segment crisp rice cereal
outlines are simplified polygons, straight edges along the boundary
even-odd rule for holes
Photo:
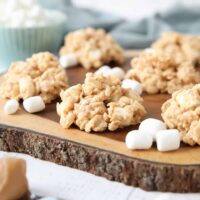
[[[152,48],[158,51],[159,51],[170,54],[176,61],[177,62],[181,63],[184,61],[191,61],[195,67],[200,65],[200,36],[185,35],[175,32],[166,32],[156,41],[152,44]]]
[[[152,52],[144,52],[139,55],[139,57],[133,58],[131,62],[132,69],[128,71],[126,76],[127,78],[139,81],[142,85],[144,90],[145,91],[150,94],[163,93],[172,93],[182,88],[188,88],[200,82],[200,74],[197,69],[193,66],[191,62],[187,61],[182,62],[178,64],[170,55],[155,51],[157,52],[150,53]]]
[[[73,124],[77,125],[81,130],[85,130],[87,132],[101,132],[107,130],[113,131],[119,128],[122,128],[131,125],[138,124],[146,112],[142,104],[143,99],[130,89],[125,89],[121,88],[121,81],[116,77],[111,75],[107,77],[100,74],[87,73],[84,83],[73,86],[64,91],[61,92],[61,96],[62,102],[57,104],[57,111],[60,117],[60,124],[65,128],[69,128]]]
[[[12,98],[19,100],[28,98],[28,97],[40,95],[43,99],[45,103],[49,103],[58,97],[59,97],[60,91],[67,88],[67,76],[63,68],[61,68],[57,59],[54,55],[48,52],[41,52],[43,53],[38,53],[29,58],[25,62],[19,61],[21,62],[16,62],[11,65],[8,71],[4,76],[3,81],[0,87],[0,93],[3,98],[13,99]]]
[[[168,127],[173,129],[174,128],[179,130],[181,134],[182,140],[184,142],[190,145],[194,145],[196,144],[200,145],[200,84],[198,84],[189,89],[183,89],[176,92],[172,94],[172,98],[168,100],[163,104],[161,109],[162,111],[162,116],[165,122]]]
[[[71,53],[75,53],[78,59],[78,61],[83,67],[87,69],[94,68],[98,68],[102,66],[104,64],[109,63],[113,61],[119,64],[123,63],[124,59],[123,50],[112,37],[111,35],[107,33],[102,29],[85,28],[87,29],[83,29],[73,32],[69,33],[65,38],[65,43],[63,47],[61,48],[60,53],[61,56]]]

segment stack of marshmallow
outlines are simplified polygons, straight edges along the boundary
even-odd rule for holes
[[[55,11],[49,11],[44,9],[38,4],[36,0],[1,0],[0,3],[0,14],[1,12],[0,19],[0,26],[9,27],[32,27],[49,25],[55,23],[62,18],[63,18],[63,14],[59,12]]]
[[[181,140],[179,131],[176,129],[170,129],[166,130],[166,127],[164,123],[160,120],[159,120],[151,118],[144,120],[140,125],[138,130],[134,130],[129,132],[127,135],[125,140],[127,148],[130,149],[134,150],[139,149],[149,149],[151,148],[154,141],[157,143],[157,147],[158,151],[170,151],[178,149],[180,146],[180,142]]]

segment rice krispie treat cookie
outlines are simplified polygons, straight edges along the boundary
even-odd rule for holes
[[[165,102],[161,108],[162,112],[162,116],[166,124],[169,128],[174,128],[179,130],[181,134],[183,142],[184,142],[190,145],[194,145],[196,144],[200,145],[200,84],[198,84],[189,89],[183,89],[176,92],[172,94],[172,98]]]
[[[16,62],[11,65],[8,71],[4,76],[3,81],[0,87],[0,95],[4,98],[20,100],[21,99],[25,99],[29,97],[34,96],[40,95],[43,99],[45,103],[49,103],[55,99],[59,96],[61,90],[67,88],[67,76],[63,68],[61,68],[57,59],[54,55],[48,52],[41,53],[35,54],[30,58],[25,61]]]
[[[123,50],[112,37],[111,35],[107,33],[102,29],[85,28],[87,29],[83,29],[73,32],[69,33],[65,38],[65,43],[63,47],[61,48],[60,52],[60,56],[63,56],[71,53],[75,53],[77,57],[78,61],[83,67],[87,69],[94,68],[98,68],[105,64],[109,63],[113,61],[119,64],[123,63],[124,59]]]
[[[116,77],[111,75],[106,77],[101,74],[87,73],[84,83],[73,86],[64,91],[61,92],[61,96],[62,102],[57,104],[57,111],[60,117],[60,124],[65,128],[69,128],[73,124],[77,125],[81,130],[85,130],[87,132],[101,132],[107,129],[111,131],[131,125],[138,124],[146,112],[142,104],[142,98],[136,94],[133,90],[129,89],[123,89],[121,86],[121,81]]]
[[[160,52],[154,51],[156,52],[144,52],[139,55],[139,57],[133,58],[131,62],[132,69],[127,72],[127,78],[139,81],[142,85],[145,92],[152,94],[161,93],[171,93],[178,90],[182,88],[187,88],[192,86],[200,82],[200,74],[193,66],[189,61],[178,63],[170,56],[168,54],[164,54]]]
[[[200,38],[199,36],[185,35],[179,33],[173,32],[166,32],[168,33],[164,33],[157,41],[152,44],[152,48],[162,52],[170,54],[176,61],[176,62],[180,62],[180,63],[186,60],[191,61],[195,67],[200,65]]]

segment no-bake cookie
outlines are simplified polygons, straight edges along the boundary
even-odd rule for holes
[[[122,128],[131,125],[138,124],[144,115],[146,111],[142,104],[142,98],[136,94],[133,90],[129,89],[123,89],[121,86],[121,81],[113,75],[106,77],[101,74],[87,73],[84,83],[73,86],[64,91],[61,92],[61,96],[62,102],[57,104],[57,111],[60,117],[60,124],[65,128],[69,128],[73,124],[77,125],[80,129],[89,132],[95,131],[96,132],[101,132],[107,130],[113,131],[119,128]]]
[[[176,92],[172,94],[172,98],[168,100],[163,104],[162,109],[162,116],[166,124],[169,128],[175,128],[179,130],[180,131],[183,142],[184,142],[190,145],[194,145],[196,144],[200,145],[200,84],[198,84],[189,89],[183,89]]]
[[[0,93],[1,97],[11,99],[17,99],[15,100],[25,99],[32,96],[40,95],[43,99],[45,103],[50,103],[59,96],[61,90],[67,88],[67,77],[66,73],[59,63],[56,57],[52,54],[47,52],[35,54],[30,58],[25,61],[21,61],[13,63],[10,67],[8,71],[4,76],[0,88]]]
[[[132,59],[131,64],[132,68],[128,71],[126,76],[127,78],[139,81],[142,85],[144,90],[145,91],[150,94],[161,93],[171,93],[179,89],[184,88],[188,88],[200,82],[200,74],[192,64],[190,61],[186,61],[179,63],[174,60],[170,55],[162,53],[157,51],[151,52],[145,52],[141,53],[138,57]]]
[[[69,33],[65,38],[65,43],[63,47],[62,47],[60,51],[60,55],[63,56],[67,54],[74,53],[76,54],[78,61],[83,67],[87,69],[94,68],[98,68],[105,64],[109,63],[113,61],[119,64],[123,63],[124,59],[123,50],[119,45],[112,37],[111,35],[107,33],[102,29],[99,29],[88,28],[84,29],[78,30],[77,31]]]
[[[155,42],[152,44],[152,48],[158,51],[160,51],[171,55],[176,61],[180,63],[186,60],[191,61],[194,66],[199,66],[200,64],[200,38],[199,36],[185,35],[175,32],[166,32]]]

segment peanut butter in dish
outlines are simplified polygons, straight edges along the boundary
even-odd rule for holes
[[[17,158],[11,157],[0,158],[0,199],[3,200],[15,200],[19,199],[25,195],[28,191],[28,183],[26,177],[26,164],[25,160]]]

